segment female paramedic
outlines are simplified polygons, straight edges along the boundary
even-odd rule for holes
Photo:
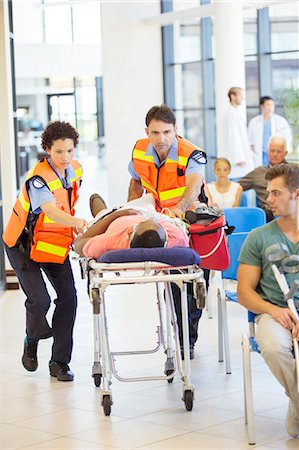
[[[16,273],[22,288],[27,298],[25,302],[26,312],[26,334],[22,359],[23,366],[29,371],[34,371],[38,368],[37,352],[38,340],[53,337],[52,354],[49,363],[50,375],[61,381],[72,381],[74,376],[69,367],[73,342],[72,334],[76,314],[77,298],[73,275],[68,255],[74,236],[74,232],[78,233],[83,231],[87,223],[84,219],[74,217],[74,208],[77,201],[82,174],[82,169],[79,163],[73,159],[74,150],[78,142],[79,135],[69,123],[57,121],[49,124],[42,135],[41,145],[48,155],[43,158],[29,171],[21,192],[16,201],[10,218],[3,235],[3,239],[10,262]],[[51,301],[42,275],[43,270],[56,292],[55,307],[51,328],[46,317]]]

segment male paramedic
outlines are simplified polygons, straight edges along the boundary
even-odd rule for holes
[[[272,244],[282,243],[288,248],[290,255],[298,255],[299,251],[299,164],[279,164],[269,169],[266,174],[268,196],[267,201],[276,219],[252,231],[244,242],[239,258],[240,264],[238,272],[238,301],[249,310],[256,313],[256,339],[262,355],[273,374],[284,388],[289,400],[289,406],[286,418],[286,429],[290,436],[299,437],[299,396],[297,388],[295,362],[293,352],[292,335],[299,341],[299,323],[285,301],[265,254],[265,250]],[[298,277],[298,273],[285,274],[289,285]],[[295,303],[299,301],[299,295],[298,290],[294,297]]]
[[[206,153],[185,139],[177,135],[176,119],[171,109],[166,104],[160,106],[153,106],[148,112],[145,119],[147,138],[141,139],[136,142],[128,168],[131,178],[129,187],[128,200],[132,200],[141,197],[145,191],[153,194],[156,201],[156,210],[164,212],[169,210],[172,217],[183,218],[185,212],[199,199],[203,202],[203,198],[198,196],[203,195],[203,182],[204,164],[206,164]],[[196,301],[192,294],[192,284],[188,288],[189,320],[190,358],[194,359],[194,347],[198,334],[198,323],[203,311],[196,308]],[[178,286],[172,284],[179,329],[180,339],[182,345],[180,300]]]

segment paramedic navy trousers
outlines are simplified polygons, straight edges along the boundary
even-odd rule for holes
[[[189,339],[189,345],[194,346],[198,338],[198,331],[199,321],[202,315],[202,309],[197,308],[196,300],[193,294],[193,283],[187,283],[187,293],[188,315]],[[183,345],[182,320],[181,303],[180,290],[175,283],[171,283],[171,287],[173,296],[174,303],[177,319],[180,345]],[[209,278],[210,270],[206,269],[203,269],[203,272],[206,285],[206,290],[208,290],[209,284]]]
[[[202,309],[197,309],[196,300],[193,295],[193,283],[187,283],[187,293],[188,315],[189,337],[189,345],[193,346],[197,340],[198,336],[198,328],[199,320],[202,314]],[[173,296],[174,303],[177,319],[179,335],[179,339],[180,345],[183,345],[182,319],[180,289],[175,283],[171,283],[171,287]]]
[[[77,301],[77,297],[71,265],[68,256],[64,264],[48,263],[38,263],[30,260],[24,265],[25,258],[17,246],[10,248],[5,245],[7,254],[11,264],[15,271],[26,297],[25,305],[26,309],[26,333],[29,338],[37,340],[41,339],[45,339],[53,336],[53,342],[51,360],[64,363],[70,363],[73,344],[73,328],[76,315]],[[46,316],[51,304],[51,299],[44,280],[41,269],[42,269],[56,292],[55,307],[52,319],[52,328],[48,322]]]

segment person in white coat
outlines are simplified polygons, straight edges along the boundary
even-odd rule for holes
[[[242,115],[240,108],[243,98],[243,90],[239,87],[231,87],[228,92],[230,103],[223,116],[223,137],[222,148],[219,149],[219,156],[225,157],[230,161],[232,166],[231,173],[231,177],[234,178],[242,177],[253,169],[253,152],[249,144],[246,123]]]
[[[292,148],[292,134],[291,129],[286,119],[279,115],[274,114],[275,108],[275,102],[271,97],[267,96],[260,97],[261,114],[252,118],[249,123],[248,128],[248,132],[249,142],[254,153],[254,166],[257,167],[262,165],[266,165],[269,163],[268,152],[268,145],[270,137],[274,135],[283,137],[287,143],[287,149],[289,153]]]

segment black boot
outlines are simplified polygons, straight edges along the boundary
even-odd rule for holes
[[[26,370],[31,371],[36,371],[37,367],[38,367],[37,352],[38,341],[33,339],[31,339],[26,336],[24,342],[24,350],[22,358],[22,363]]]
[[[50,374],[52,377],[56,377],[59,381],[73,381],[74,377],[73,373],[70,369],[67,363],[62,363],[53,361],[49,361],[49,368]]]

